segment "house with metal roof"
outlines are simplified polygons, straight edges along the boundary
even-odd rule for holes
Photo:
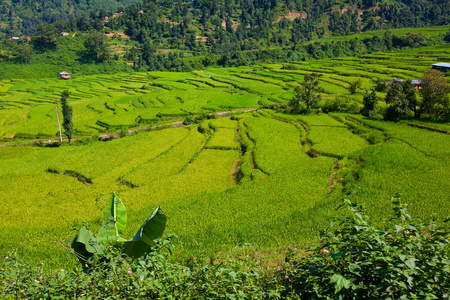
[[[443,72],[447,72],[450,71],[450,63],[437,63],[432,65],[432,69],[435,69]]]
[[[60,79],[68,80],[71,79],[71,74],[67,72],[64,71],[59,73],[60,77]]]

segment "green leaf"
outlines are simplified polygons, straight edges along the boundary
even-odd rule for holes
[[[233,271],[232,271],[230,273],[229,271],[229,275],[234,279],[232,280],[236,280],[236,278],[237,274]]]
[[[414,270],[415,266],[415,259],[413,258],[411,258],[403,262],[407,265],[407,266],[413,270]]]
[[[405,228],[399,225],[395,225],[395,226],[397,233],[403,230]]]
[[[103,219],[103,224],[99,231],[98,236],[99,241],[105,246],[107,244],[114,241],[123,241],[125,240],[119,236],[124,230],[126,226],[127,220],[127,214],[126,209],[121,200],[114,191],[112,196],[107,202],[105,208]]]
[[[156,245],[155,240],[161,237],[165,229],[166,223],[167,218],[162,211],[159,206],[158,206],[152,214],[143,224],[134,237],[130,240],[124,243],[123,252],[132,257],[139,257],[143,255],[150,250],[151,247]]]
[[[331,278],[330,282],[333,283],[335,283],[335,293],[338,293],[342,288],[349,289],[351,282],[351,281],[347,279],[340,274],[334,274]]]
[[[76,252],[78,258],[82,263],[84,262],[95,254],[104,254],[104,249],[102,245],[95,236],[89,229],[87,225],[81,227],[77,235],[74,239],[71,244],[72,249]]]

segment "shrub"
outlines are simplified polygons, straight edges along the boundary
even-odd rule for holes
[[[357,89],[361,88],[362,83],[363,82],[359,79],[355,81],[350,83],[349,87],[348,88],[349,91],[351,95],[355,94]]]
[[[329,100],[327,101],[324,108],[323,107],[324,112],[340,112],[357,113],[361,110],[360,109],[357,103],[350,98],[345,96],[339,95],[334,98],[335,99]]]
[[[271,299],[277,297],[282,288],[280,284],[261,274],[255,263],[247,259],[212,259],[208,262],[201,261],[193,257],[184,264],[167,262],[167,258],[173,247],[171,240],[176,237],[170,234],[166,239],[157,241],[153,251],[137,259],[133,259],[121,254],[120,250],[113,247],[106,248],[104,255],[93,260],[94,267],[84,269],[80,266],[70,273],[62,269],[57,272],[44,273],[42,265],[36,266],[25,265],[19,261],[15,255],[8,255],[4,260],[0,274],[0,295],[13,298],[46,299],[190,299],[256,299],[267,298]]]
[[[450,297],[450,287],[447,282],[450,277],[450,256],[448,219],[444,221],[443,225],[439,225],[432,220],[427,223],[412,219],[408,213],[406,204],[401,204],[398,197],[393,197],[392,201],[395,215],[387,221],[387,230],[377,228],[369,221],[362,208],[345,198],[344,203],[352,214],[338,223],[333,223],[329,229],[321,232],[322,239],[321,245],[315,248],[309,256],[296,261],[282,274],[289,293],[298,295],[302,298],[363,299],[442,299]]]
[[[183,125],[190,125],[195,123],[195,120],[191,117],[189,116],[185,118],[183,122]]]
[[[409,102],[404,98],[402,99],[397,101],[386,109],[383,115],[383,119],[387,121],[397,121],[401,119],[405,119],[408,115],[409,109]]]
[[[375,90],[379,92],[386,92],[388,88],[388,86],[386,82],[387,81],[379,78],[376,81],[376,85]]]
[[[375,113],[375,110],[378,99],[376,95],[374,89],[370,94],[368,93],[364,96],[363,101],[364,107],[362,111],[362,114],[365,116],[373,117]]]

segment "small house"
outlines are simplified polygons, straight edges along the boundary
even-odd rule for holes
[[[60,77],[60,79],[68,80],[71,79],[71,74],[67,72],[64,71],[59,73]]]
[[[61,35],[63,36],[67,36],[70,34],[67,32],[61,32]]]
[[[422,87],[421,85],[422,83],[420,79],[414,79],[410,81],[412,82],[411,83],[413,87],[417,90],[417,89],[421,89]]]
[[[443,72],[447,72],[450,71],[450,63],[437,63],[432,65],[432,69],[435,69]]]

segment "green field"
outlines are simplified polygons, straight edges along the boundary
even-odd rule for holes
[[[25,260],[35,262],[51,260],[51,265],[73,266],[75,259],[69,258],[64,246],[74,234],[72,229],[88,221],[95,232],[99,229],[103,207],[114,190],[119,194],[128,210],[129,225],[122,236],[130,237],[158,204],[169,218],[166,232],[178,234],[176,258],[225,254],[248,242],[264,253],[294,247],[304,248],[316,240],[318,230],[326,226],[337,214],[336,210],[344,193],[353,192],[351,197],[364,205],[373,220],[382,221],[389,210],[391,197],[401,192],[403,201],[409,203],[412,214],[425,219],[434,214],[442,218],[450,214],[448,175],[450,171],[450,139],[448,134],[410,126],[410,121],[395,123],[375,120],[352,114],[336,113],[312,115],[291,115],[268,109],[244,112],[244,110],[288,101],[293,95],[292,89],[306,73],[320,72],[325,101],[343,93],[360,103],[366,89],[373,88],[375,78],[419,78],[435,61],[450,60],[450,46],[424,48],[318,61],[293,63],[299,70],[285,70],[281,64],[224,69],[209,69],[187,73],[145,73],[87,76],[64,81],[54,79],[32,80],[8,80],[0,82],[0,188],[2,192],[4,215],[0,224],[0,252],[5,255],[16,250]],[[105,132],[118,132],[123,128],[135,130],[135,135],[104,142],[65,144],[57,148],[22,146],[37,138],[42,140],[57,139],[58,132],[54,100],[65,88],[71,92],[70,104],[74,107],[75,140]],[[160,130],[146,130],[157,125],[163,125],[205,113],[234,111],[231,116],[207,119],[200,124]],[[360,77],[364,86],[354,95],[349,95],[348,84]],[[450,124],[422,120],[413,122],[435,128],[448,129]]]
[[[187,73],[156,72],[125,74],[84,76],[67,81],[55,79],[27,80],[4,80],[0,82],[0,129],[0,140],[4,142],[16,138],[56,139],[58,135],[55,101],[64,89],[71,92],[69,100],[74,109],[75,136],[91,135],[123,128],[148,127],[157,124],[165,124],[175,119],[180,121],[187,116],[206,114],[214,112],[244,109],[285,102],[293,97],[292,89],[305,74],[315,72],[320,73],[321,85],[324,89],[323,99],[327,100],[338,95],[345,95],[357,102],[361,102],[366,90],[373,88],[377,78],[387,79],[394,78],[417,79],[436,62],[450,60],[450,46],[444,45],[407,50],[362,55],[358,57],[347,57],[305,62],[290,62],[298,70],[286,70],[284,64],[278,64],[233,68],[229,72],[225,69],[215,68]],[[348,86],[359,78],[363,85],[353,95],[349,95]],[[377,95],[383,97],[382,92]]]

